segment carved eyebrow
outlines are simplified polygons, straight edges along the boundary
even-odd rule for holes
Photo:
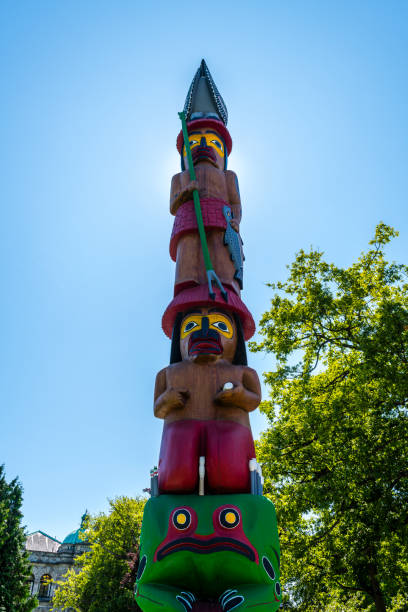
[[[214,312],[218,313],[227,318],[231,321],[231,319],[229,315],[222,313],[217,308],[213,308],[208,310],[209,314],[214,313]]]
[[[221,138],[215,131],[211,130],[207,130],[206,129],[205,134],[212,134],[219,138],[221,141]],[[196,135],[202,135],[202,133],[198,131],[193,131],[188,133],[189,136]]]
[[[196,310],[192,309],[194,310],[190,310],[185,313],[184,317],[188,316],[192,314],[202,314],[202,311],[197,309]]]

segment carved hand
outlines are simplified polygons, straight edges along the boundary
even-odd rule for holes
[[[232,389],[221,390],[221,391],[217,393],[214,399],[217,403],[224,405],[237,405],[237,400],[241,399],[245,395],[245,390],[242,384],[237,384],[239,385],[234,385]]]
[[[192,199],[193,195],[193,192],[196,188],[197,190],[199,189],[199,185],[197,180],[191,180],[182,191],[180,195],[180,200],[182,201],[186,201]]]
[[[235,219],[231,219],[230,221],[230,225],[238,234],[239,230],[239,224],[237,220]]]
[[[187,400],[189,393],[187,389],[179,389],[169,388],[165,393],[165,402],[169,409],[176,409],[183,408]]]
[[[189,393],[187,389],[179,389],[169,388],[160,395],[157,399],[155,403],[155,416],[160,418],[164,418],[169,412],[183,408],[189,396]]]
[[[193,191],[198,188],[198,182],[197,180],[191,181],[184,187],[180,189],[179,184],[178,185],[178,190],[176,184],[172,192],[170,207],[170,212],[174,215],[176,214],[179,207],[185,202],[193,199]]]
[[[214,401],[219,404],[226,406],[238,407],[249,412],[255,409],[260,404],[260,394],[254,392],[248,389],[241,384],[237,384],[231,389],[222,390],[216,394]]]

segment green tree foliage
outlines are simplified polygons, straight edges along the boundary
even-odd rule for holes
[[[288,281],[271,286],[275,291],[270,310],[261,319],[262,341],[250,348],[276,354],[276,370],[265,374],[272,398],[261,405],[271,425],[259,442],[258,451],[266,476],[266,490],[276,504],[279,518],[284,582],[297,610],[339,612],[356,610],[401,612],[408,610],[408,304],[407,266],[385,262],[384,247],[398,233],[384,224],[379,224],[369,248],[349,269],[325,262],[320,251],[299,252],[289,269]]]
[[[122,612],[139,609],[134,600],[134,589],[138,560],[140,531],[145,500],[120,497],[110,502],[111,508],[109,514],[101,514],[90,519],[83,536],[90,544],[90,550],[76,558],[76,567],[68,571],[63,580],[58,582],[59,586],[53,599],[54,608],[70,608],[82,612]]]
[[[22,516],[21,509],[23,489],[20,483],[15,479],[9,483],[5,480],[4,465],[0,467],[0,612],[28,612],[37,606],[37,600],[30,595],[29,579],[31,574],[31,569],[25,549],[25,543],[26,537],[24,529],[21,525]]]

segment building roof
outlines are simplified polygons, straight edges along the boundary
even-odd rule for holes
[[[89,515],[86,510],[81,519],[81,523],[79,528],[69,533],[63,540],[63,544],[70,544],[85,543],[85,539],[83,535],[85,531],[86,521]]]
[[[71,532],[64,538],[63,543],[64,544],[71,544],[82,543],[85,541],[80,537],[80,533],[82,533],[82,532],[81,528],[78,529]]]
[[[53,552],[53,553],[57,552],[62,542],[51,536],[42,531],[38,530],[38,531],[31,533],[27,536],[26,545],[25,544],[26,549],[30,551]]]

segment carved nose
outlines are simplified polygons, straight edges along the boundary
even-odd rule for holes
[[[208,317],[202,317],[202,326],[201,330],[203,335],[207,335],[209,330],[209,321]]]
[[[203,147],[207,146],[207,144],[206,140],[204,136],[201,137],[200,146]]]

